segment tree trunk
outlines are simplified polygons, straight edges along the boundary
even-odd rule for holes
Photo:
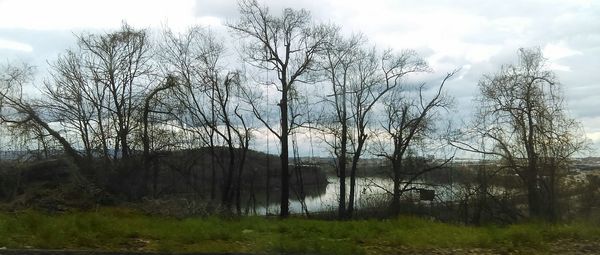
[[[232,198],[231,194],[233,178],[234,177],[235,165],[235,151],[230,141],[228,145],[229,158],[227,174],[225,177],[224,184],[222,191],[222,201],[223,205],[225,205],[228,210],[231,209],[232,203]]]
[[[391,208],[393,215],[397,215],[399,213],[400,205],[400,190],[402,177],[401,176],[401,159],[393,159],[392,165],[394,174],[393,185],[393,194]]]
[[[556,175],[557,169],[558,167],[554,159],[551,159],[549,179],[548,202],[548,213],[549,213],[548,217],[550,221],[555,222],[558,220],[559,210],[557,203],[557,199],[556,194],[557,193],[556,180],[557,176]]]
[[[266,206],[265,211],[265,215],[268,216],[269,215],[270,195],[270,179],[271,175],[270,164],[270,154],[267,154],[266,157],[266,177],[265,196],[266,196],[265,200],[266,200],[265,204]]]
[[[543,216],[543,213],[541,207],[541,200],[539,187],[537,163],[534,157],[529,163],[527,169],[528,173],[527,174],[527,189],[528,195],[529,213],[530,217],[535,218],[539,218]]]
[[[211,134],[210,137],[210,147],[211,161],[210,159],[211,165],[211,173],[210,194],[210,200],[213,201],[216,199],[216,189],[215,191],[216,183],[216,161],[215,163],[216,154],[214,144],[214,140],[213,135],[215,134]]]
[[[351,165],[350,182],[350,189],[348,199],[348,207],[346,213],[346,217],[348,218],[352,218],[354,212],[355,196],[356,175],[356,174],[358,159],[359,158],[355,155],[353,158],[352,167]]]
[[[241,156],[240,156],[237,179],[236,194],[235,193],[236,199],[236,208],[238,215],[241,215],[241,198],[242,180],[242,176],[248,148],[247,144],[242,146],[241,150]],[[254,184],[252,183],[251,183],[251,187]],[[253,192],[253,188],[252,187],[252,192]]]
[[[289,163],[288,140],[288,95],[287,86],[284,85],[282,91],[282,98],[280,102],[281,120],[281,134],[280,138],[281,146],[281,154],[280,158],[281,162],[281,189],[280,212],[280,217],[284,218],[289,215]]]
[[[350,176],[350,188],[348,204],[347,217],[350,218],[353,216],[354,210],[355,198],[354,200],[355,194],[357,166],[360,159],[360,156],[365,139],[359,137],[359,141],[358,144],[357,149],[353,157]]]
[[[338,216],[340,219],[346,217],[346,161],[347,155],[346,157],[347,149],[347,125],[344,123],[342,123],[342,129],[340,149],[341,149],[340,154],[338,159],[339,177],[339,195]],[[343,115],[345,119],[345,114],[343,114]]]
[[[47,123],[42,120],[32,108],[27,105],[23,106],[19,106],[29,117],[33,122],[40,126],[49,133],[52,137],[58,141],[65,151],[65,152],[73,161],[77,169],[72,169],[71,173],[78,184],[89,186],[92,185],[88,180],[81,172],[83,168],[89,168],[89,166],[83,157],[78,153],[76,149],[72,147],[70,143],[56,131],[50,127]]]
[[[529,216],[533,218],[540,218],[542,215],[540,201],[539,191],[537,185],[537,184],[534,180],[530,180],[532,182],[527,184],[528,196],[529,212]]]

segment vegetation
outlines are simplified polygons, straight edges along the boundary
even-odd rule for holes
[[[519,176],[526,191],[529,216],[554,220],[558,218],[558,188],[569,167],[570,160],[574,154],[586,148],[586,142],[582,135],[580,123],[569,117],[566,109],[560,84],[552,71],[548,70],[540,49],[520,49],[518,63],[503,66],[496,74],[484,76],[480,81],[479,86],[481,94],[479,100],[480,106],[469,134],[482,140],[479,146],[467,145],[463,142],[457,142],[459,148],[493,157],[507,171]]]
[[[325,206],[337,207],[337,219],[350,219],[357,216],[358,204],[364,201],[378,215],[395,216],[426,204],[437,219],[476,224],[516,222],[533,218],[554,221],[570,219],[573,211],[592,216],[600,207],[596,198],[600,192],[597,179],[585,174],[570,182],[573,155],[586,148],[579,122],[568,116],[558,78],[547,68],[540,49],[520,49],[517,63],[502,66],[496,74],[483,75],[479,83],[479,102],[473,122],[458,132],[443,123],[453,100],[445,91],[459,69],[428,83],[420,81],[424,72],[434,72],[420,55],[409,49],[379,49],[360,34],[349,36],[338,26],[313,20],[308,10],[285,9],[273,12],[255,0],[239,0],[239,18],[227,24],[228,33],[236,38],[231,46],[209,28],[193,27],[182,33],[133,28],[125,23],[115,31],[76,34],[77,43],[54,60],[45,79],[36,79],[32,65],[10,63],[0,66],[0,130],[11,141],[1,145],[6,152],[24,152],[24,158],[0,161],[0,199],[8,209],[35,208],[54,211],[133,204],[145,201],[183,200],[191,207],[189,215],[256,215],[257,207],[267,215],[276,212],[283,218],[289,217],[291,200],[300,201],[303,215],[310,216],[306,200],[327,192],[328,181],[336,180],[335,202]],[[320,162],[300,157],[298,143],[314,133],[331,155]],[[481,155],[485,160],[463,167],[451,161],[457,149]],[[370,187],[358,187],[357,180],[367,168],[381,168],[379,182],[373,181]],[[276,140],[279,156],[255,152],[265,148],[259,138]],[[442,200],[436,190],[446,184],[452,193]],[[377,198],[362,196],[372,188],[386,192]],[[291,220],[274,223],[276,228],[299,227]],[[332,228],[352,228],[356,223],[330,223]],[[195,204],[202,204],[209,213],[196,213]],[[363,230],[342,229],[350,236]],[[324,168],[333,169],[328,177],[324,173]],[[379,158],[367,162],[366,155]],[[453,217],[439,217],[442,211]],[[386,187],[385,181],[393,182],[393,187]],[[267,242],[263,249],[274,250]],[[280,207],[270,212],[270,205]],[[250,217],[249,222],[262,220]]]
[[[600,176],[573,170],[573,156],[588,147],[578,121],[569,117],[559,79],[547,66],[539,48],[519,49],[517,63],[500,66],[497,73],[481,76],[474,119],[460,130],[444,123],[454,101],[446,90],[460,70],[443,75],[422,75],[433,71],[423,57],[409,49],[379,49],[360,33],[348,36],[341,27],[313,19],[307,9],[274,11],[254,0],[239,0],[239,17],[227,23],[230,45],[214,31],[196,25],[179,34],[167,28],[160,31],[134,28],[125,23],[115,31],[76,34],[77,43],[50,62],[49,73],[39,80],[32,65],[12,63],[0,66],[0,153],[5,153],[0,162],[0,249],[63,249],[117,251],[296,253],[337,254],[386,254],[468,250],[472,253],[563,253],[566,248],[583,244],[583,253],[600,250]],[[314,133],[327,155],[301,158],[298,145]],[[466,162],[453,160],[457,149],[482,156],[482,160]],[[320,200],[323,211],[310,211],[306,203]],[[269,154],[269,137],[275,141],[279,155]],[[439,77],[425,83],[422,77]],[[356,183],[363,180],[372,182],[366,185]],[[325,203],[322,194],[331,195]]]
[[[552,243],[565,239],[574,242],[595,241],[600,240],[600,222],[578,222],[556,225],[536,222],[505,226],[493,226],[477,227],[446,224],[420,218],[406,216],[382,220],[329,221],[292,218],[282,220],[254,217],[232,218],[228,219],[215,217],[182,219],[146,216],[127,209],[105,208],[92,212],[77,212],[60,215],[49,215],[34,211],[27,211],[15,214],[7,213],[0,214],[0,247],[15,248],[72,249],[92,249],[114,251],[225,252],[272,252],[342,254],[387,254],[392,252],[428,250],[439,248],[486,249],[497,251],[514,251],[542,253],[551,249]]]

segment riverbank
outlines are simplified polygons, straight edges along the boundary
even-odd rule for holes
[[[180,219],[144,215],[127,209],[104,208],[90,212],[75,212],[49,215],[34,211],[27,211],[15,213],[0,213],[0,246],[9,249],[52,249],[153,252],[180,252],[287,253],[350,254],[433,253],[448,251],[476,251],[480,254],[534,253],[554,253],[556,249],[574,245],[583,249],[600,249],[596,243],[600,240],[600,222],[583,221],[564,224],[527,223],[500,227],[496,226],[474,227],[440,223],[420,218],[404,216],[387,220],[368,220],[332,221],[292,218],[284,220],[260,217],[223,218],[213,217]]]

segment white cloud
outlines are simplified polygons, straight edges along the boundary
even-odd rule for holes
[[[570,66],[564,65],[559,64],[555,62],[549,62],[547,65],[550,70],[562,71],[566,72],[570,72],[572,71]]]
[[[14,50],[19,51],[27,52],[31,52],[33,51],[33,47],[32,46],[28,44],[10,40],[0,38],[0,49]]]
[[[591,132],[586,134],[587,138],[591,139],[592,140],[595,142],[596,142],[600,141],[600,132]]]
[[[115,0],[93,1],[60,0],[54,1],[15,0],[5,0],[0,2],[0,28],[15,28],[39,30],[65,30],[83,28],[87,29],[92,28],[100,29],[117,27],[125,20],[132,25],[139,27],[158,26],[166,22],[171,26],[187,25],[193,21],[193,10],[194,2],[190,0],[170,1],[153,1],[131,0],[125,1]]]
[[[467,64],[461,67],[461,72],[459,73],[459,77],[456,79],[460,80],[464,79],[465,75],[471,70],[472,66],[473,65]]]
[[[515,33],[520,35],[527,32],[527,30],[531,28],[533,22],[531,18],[523,17],[509,16],[511,17],[503,17],[492,20],[491,23],[492,26],[499,31],[506,32]]]
[[[576,55],[581,55],[582,53],[580,51],[574,50],[568,47],[564,41],[562,41],[558,43],[549,43],[542,49],[544,56],[550,60],[557,60],[568,57]]]
[[[544,57],[548,59],[548,68],[560,71],[571,72],[571,67],[563,64],[559,63],[559,60],[569,57],[582,54],[580,51],[574,50],[568,47],[564,41],[557,43],[548,43],[542,50]]]

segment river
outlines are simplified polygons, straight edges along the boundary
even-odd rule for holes
[[[393,189],[393,183],[391,179],[378,177],[357,177],[355,200],[357,209],[363,207],[386,206],[391,196],[391,192]],[[337,211],[339,192],[339,181],[337,177],[327,177],[328,183],[324,183],[325,189],[318,187],[316,188],[322,192],[313,196],[307,196],[305,199],[306,208],[310,213],[317,212]],[[435,198],[433,202],[444,202],[456,200],[466,188],[466,185],[457,184],[451,185],[449,184],[439,185],[414,184],[410,187],[417,189],[425,189],[434,190],[435,194]],[[295,214],[301,214],[303,211],[302,204],[299,200],[295,192],[292,191],[290,197],[290,213]],[[415,201],[419,201],[419,194],[418,190],[405,192],[403,199],[409,199]],[[269,214],[278,214],[279,210],[279,203],[270,203],[268,210]],[[256,210],[256,214],[263,215],[268,211],[266,206],[259,206]],[[349,192],[349,179],[346,180],[347,192]],[[428,201],[420,201],[423,203],[431,203]]]

